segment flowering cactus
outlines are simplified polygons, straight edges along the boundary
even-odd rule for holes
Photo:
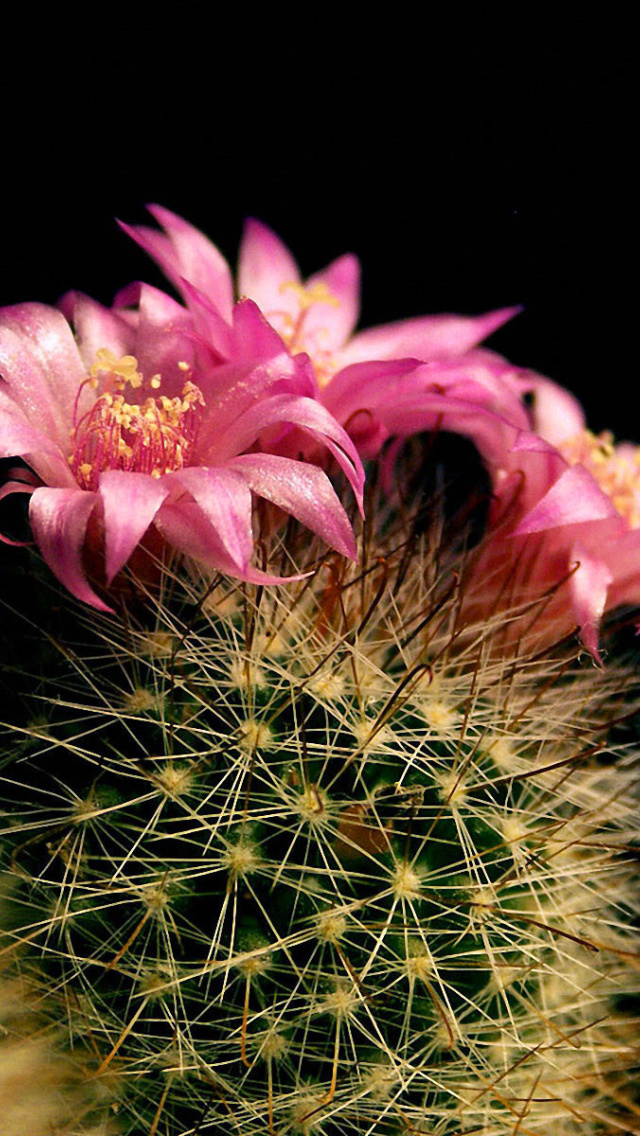
[[[178,217],[154,210],[165,231],[131,230],[179,287],[185,306],[144,285],[127,290],[110,310],[74,292],[62,300],[63,313],[31,304],[0,312],[0,446],[29,464],[3,490],[30,493],[32,534],[66,593],[39,579],[26,612],[11,613],[2,633],[12,665],[0,768],[4,1041],[0,1043],[0,1105],[8,1136],[415,1136],[599,1136],[636,1131],[637,989],[637,674],[602,615],[640,600],[636,457],[586,433],[577,403],[547,380],[516,368],[476,344],[510,312],[478,318],[432,317],[355,335],[357,265],[347,256],[303,285],[289,253],[269,230],[252,222],[243,245],[239,286],[250,295],[234,304],[229,268],[212,245]],[[483,485],[469,479],[453,494],[439,434],[459,434],[474,444]],[[140,544],[157,567],[153,580],[136,575]],[[280,509],[275,519],[256,509],[252,493]],[[343,493],[366,505],[364,522]]]

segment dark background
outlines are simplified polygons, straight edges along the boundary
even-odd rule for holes
[[[421,23],[401,7],[385,7],[383,22],[366,15],[356,27],[347,27],[343,10],[310,7],[255,14],[243,8],[220,19],[223,8],[184,5],[173,11],[171,26],[161,26],[154,8],[133,26],[129,11],[110,8],[101,27],[58,16],[46,27],[29,19],[7,53],[2,138],[2,265],[0,303],[55,299],[74,286],[109,304],[116,289],[141,276],[163,287],[162,276],[115,225],[114,216],[141,223],[146,201],[161,202],[204,230],[233,262],[244,216],[252,213],[275,227],[309,274],[345,250],[358,252],[364,267],[362,326],[432,311],[478,312],[514,302],[527,310],[491,343],[519,364],[536,368],[580,393],[596,430],[611,426],[619,437],[640,438],[630,266],[636,262],[629,242],[636,211],[632,202],[633,104],[631,38],[622,18],[605,18],[561,32],[533,10],[520,9],[518,26],[479,19],[471,27],[463,10],[454,10],[448,27],[436,26],[431,7],[421,8]]]

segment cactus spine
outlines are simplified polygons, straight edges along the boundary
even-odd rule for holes
[[[634,707],[632,673],[622,665],[598,671],[568,643],[538,654],[504,642],[504,616],[464,628],[460,613],[466,554],[434,523],[421,534],[386,522],[375,541],[363,538],[360,565],[307,553],[308,579],[268,590],[179,570],[135,618],[90,617],[83,643],[76,623],[61,642],[56,684],[27,697],[30,718],[5,734],[3,870],[15,889],[4,951],[38,992],[38,1012],[64,1024],[66,1057],[83,1073],[89,1097],[55,1132],[232,1136],[552,1136],[638,1131],[631,1081],[638,1036],[630,999],[637,987],[637,896],[633,884],[638,754],[628,724]],[[274,537],[267,549],[272,564],[285,554]]]

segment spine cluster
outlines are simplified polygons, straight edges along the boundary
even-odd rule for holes
[[[622,666],[598,670],[567,643],[531,656],[498,618],[469,626],[461,622],[464,568],[430,531],[412,536],[389,525],[357,567],[334,556],[309,563],[310,576],[288,587],[264,589],[220,578],[166,575],[138,620],[94,616],[81,643],[77,624],[59,647],[57,686],[26,699],[27,717],[5,733],[3,870],[14,891],[4,939],[5,959],[28,980],[40,1012],[59,1022],[50,1047],[84,1079],[83,1102],[54,1132],[236,1136],[568,1136],[637,1131],[632,1072],[638,1045],[631,998],[637,989],[637,893],[634,886],[638,753],[632,744],[632,673]]]

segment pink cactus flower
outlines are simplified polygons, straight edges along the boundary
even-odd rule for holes
[[[308,391],[348,431],[363,458],[379,457],[386,442],[383,471],[391,488],[394,456],[405,439],[418,432],[436,429],[464,435],[475,443],[492,477],[493,495],[489,536],[475,559],[475,579],[467,609],[495,606],[497,594],[526,606],[531,597],[557,586],[557,597],[547,603],[545,619],[536,621],[542,637],[556,637],[578,625],[584,644],[597,659],[598,630],[604,611],[639,600],[638,451],[586,435],[583,415],[573,396],[552,383],[515,367],[478,344],[520,310],[510,307],[478,317],[427,316],[354,333],[359,311],[359,266],[356,257],[347,253],[304,282],[291,252],[268,227],[252,219],[246,226],[239,259],[238,290],[255,301],[286,352],[307,369]],[[233,354],[230,333],[234,303],[232,274],[224,258],[204,235],[168,210],[153,205],[149,210],[162,229],[122,226],[157,262],[180,293],[202,340],[221,363]],[[522,395],[535,392],[535,411],[527,411]],[[281,438],[281,452],[286,453],[287,438]],[[294,431],[288,438],[300,447]]]
[[[238,292],[255,301],[287,352],[308,361],[312,395],[349,431],[363,457],[374,457],[391,434],[409,435],[440,422],[441,428],[457,430],[455,408],[459,402],[461,420],[467,420],[469,405],[490,409],[523,429],[528,420],[521,403],[522,385],[519,372],[494,353],[476,348],[478,344],[521,310],[513,306],[476,317],[449,315],[419,317],[353,334],[359,312],[360,267],[355,256],[347,253],[304,282],[292,254],[271,229],[256,220],[247,221],[239,257]],[[221,361],[230,358],[229,332],[234,304],[233,280],[228,264],[209,239],[182,219],[159,205],[148,207],[164,232],[143,226],[122,226],[156,261],[184,299],[202,338]],[[443,392],[448,395],[446,426],[441,422]],[[132,293],[127,289],[115,302],[129,302]],[[416,407],[422,424],[416,426]]]
[[[619,607],[640,605],[640,447],[614,444],[610,434],[594,435],[587,429],[582,407],[568,391],[541,376],[529,375],[529,386],[534,398],[528,431],[506,432],[502,458],[495,449],[489,456],[494,492],[487,537],[472,559],[465,612],[468,618],[519,606],[528,610],[531,626],[525,638],[541,647],[578,629],[582,643],[599,663],[599,633],[603,615]],[[522,636],[523,622],[515,619],[506,635]],[[545,596],[534,619],[529,604]]]
[[[328,449],[345,473],[361,505],[364,474],[352,441],[326,410],[309,396],[308,373],[286,351],[250,301],[235,306],[228,334],[236,358],[219,367],[194,339],[191,319],[181,306],[153,288],[141,287],[136,312],[112,312],[84,297],[67,297],[64,305],[75,322],[77,341],[61,312],[34,303],[0,310],[0,456],[22,457],[33,472],[4,486],[1,493],[29,492],[31,532],[49,566],[72,594],[103,611],[108,606],[91,585],[86,574],[87,546],[96,528],[103,543],[104,582],[109,585],[153,525],[166,543],[230,574],[248,580],[276,580],[253,565],[252,501],[254,493],[294,516],[342,554],[356,557],[351,524],[325,473],[315,465],[269,451],[269,440],[292,428]]]
[[[562,557],[570,567],[578,565],[568,581],[572,608],[584,645],[598,659],[598,630],[604,614],[622,606],[637,606],[640,602],[640,447],[627,443],[616,445],[610,432],[594,435],[587,427],[582,407],[567,391],[549,380],[538,378],[533,387],[532,425],[541,437],[553,444],[566,464],[559,478],[554,479],[517,525],[514,535],[521,539],[541,533],[545,555],[549,560]]]

